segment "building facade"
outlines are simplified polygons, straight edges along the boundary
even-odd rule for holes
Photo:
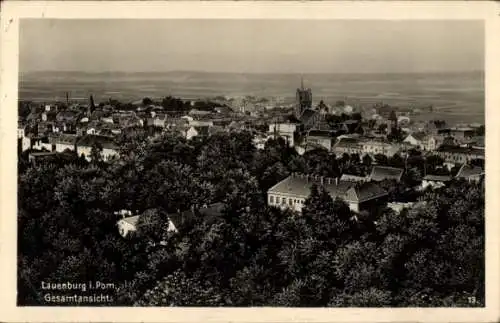
[[[297,212],[301,212],[304,206],[305,200],[309,197],[312,185],[315,184],[319,186],[323,186],[334,199],[338,197],[346,202],[351,210],[355,212],[372,209],[377,205],[386,203],[387,192],[374,183],[366,182],[360,183],[339,181],[339,178],[330,178],[300,174],[292,174],[269,189],[267,195],[268,205],[282,208],[290,209]]]

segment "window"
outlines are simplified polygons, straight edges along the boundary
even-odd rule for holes
[[[282,200],[282,204],[286,204],[286,198],[283,197]]]
[[[293,202],[291,198],[289,200],[289,205],[292,206],[293,204]]]
[[[275,203],[274,202],[274,197],[272,194],[269,198],[270,205],[271,204]]]

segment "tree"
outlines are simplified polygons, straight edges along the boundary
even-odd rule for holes
[[[372,158],[367,154],[365,154],[362,159],[362,162],[364,166],[369,167],[372,165]]]
[[[145,107],[146,106],[153,104],[153,102],[151,98],[147,97],[145,97],[146,98],[143,98],[142,103]]]
[[[376,165],[380,165],[384,166],[388,164],[388,160],[387,156],[386,156],[382,154],[377,154],[374,156],[375,162],[378,164]]]
[[[92,162],[96,164],[102,162],[103,160],[102,153],[103,149],[102,145],[98,142],[96,142],[92,145],[91,149],[90,158]]]
[[[388,125],[387,127],[387,124],[383,123],[385,124],[380,124],[378,128],[378,132],[381,133],[385,133],[387,129]]]

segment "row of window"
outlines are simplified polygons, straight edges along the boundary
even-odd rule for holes
[[[298,204],[303,205],[305,200],[303,199],[295,199],[282,197],[270,195],[269,198],[269,204],[275,204],[280,205],[278,204],[286,205],[288,200],[288,204],[291,206]]]

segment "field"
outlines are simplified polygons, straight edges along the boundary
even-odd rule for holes
[[[140,73],[33,72],[19,75],[19,100],[45,101],[64,100],[66,91],[70,92],[71,100],[86,101],[92,93],[97,102],[111,98],[123,101],[132,101],[147,97],[157,98],[169,95],[181,97],[197,98],[212,97],[218,95],[240,96],[251,95],[261,97],[283,97],[288,102],[293,102],[296,88],[300,85],[300,75],[286,74],[245,74],[186,72]],[[451,123],[464,122],[477,122],[484,123],[484,75],[480,72],[475,73],[383,74],[304,74],[305,87],[312,87],[314,101],[323,100],[328,103],[333,103],[338,100],[344,100],[353,106],[368,105],[378,102],[404,107],[434,106],[434,113],[420,117],[444,119]]]

